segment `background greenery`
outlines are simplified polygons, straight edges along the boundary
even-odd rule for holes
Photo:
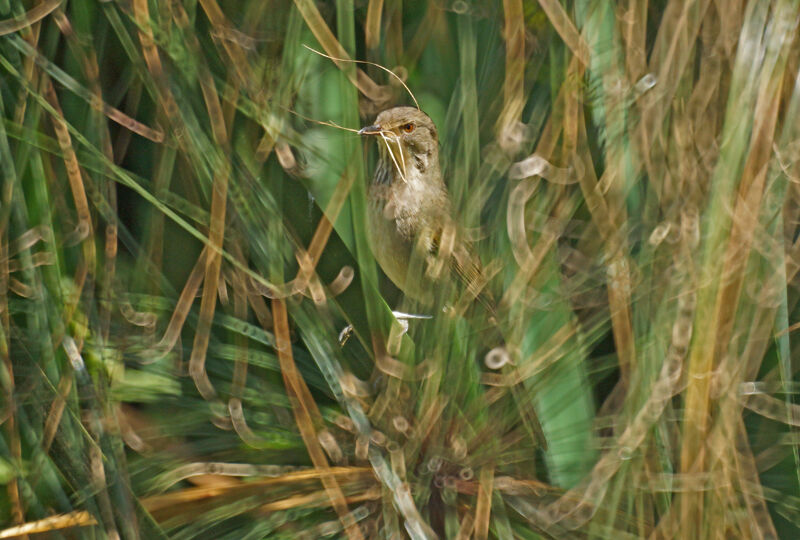
[[[4,0],[0,2],[0,336],[2,403],[0,410],[0,538],[40,532],[73,538],[573,538],[797,538],[800,534],[797,379],[798,273],[800,266],[800,56],[797,2],[780,0],[528,1],[172,1]],[[493,323],[463,285],[445,283],[442,304],[434,309],[403,298],[378,271],[366,241],[365,192],[375,148],[351,132],[391,105],[413,103],[400,84],[376,66],[325,59],[303,45],[335,57],[369,60],[396,71],[439,127],[443,168],[459,221],[483,259],[498,306]],[[487,360],[482,328],[498,324],[511,360],[499,368]],[[389,308],[431,315],[402,333]],[[542,423],[547,449],[535,437],[534,413]],[[355,330],[343,346],[337,335],[349,323]]]

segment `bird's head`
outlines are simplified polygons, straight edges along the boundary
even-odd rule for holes
[[[361,129],[358,134],[378,137],[380,159],[379,168],[376,172],[375,182],[391,182],[396,176],[403,181],[408,181],[410,176],[421,175],[422,178],[432,175],[439,176],[438,151],[438,136],[436,128],[429,116],[420,110],[412,107],[396,107],[381,112],[377,117],[374,124]]]

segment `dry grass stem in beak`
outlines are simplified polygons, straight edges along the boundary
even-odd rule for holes
[[[404,183],[408,183],[405,176],[405,164],[404,157],[398,136],[392,132],[380,131],[379,134],[386,145],[389,154],[400,176]],[[393,153],[387,135],[391,135],[393,138],[399,149],[402,163],[402,169]]]

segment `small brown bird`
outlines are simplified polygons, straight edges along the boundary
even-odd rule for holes
[[[387,276],[406,294],[421,301],[425,296],[425,283],[416,276],[407,276],[415,244],[423,256],[433,255],[436,250],[443,258],[452,257],[452,264],[465,279],[477,277],[480,273],[478,260],[461,241],[455,238],[457,228],[451,216],[451,203],[440,171],[437,130],[433,122],[422,110],[410,107],[397,107],[380,112],[373,125],[362,128],[358,133],[379,137],[379,158],[373,179],[368,191],[370,239],[375,257]]]
[[[368,193],[370,240],[374,255],[386,275],[407,295],[424,302],[429,301],[430,286],[440,272],[443,263],[454,270],[468,287],[485,286],[485,278],[480,261],[452,219],[450,199],[440,171],[437,130],[432,120],[420,110],[412,107],[397,107],[380,112],[374,124],[360,129],[359,134],[380,137],[378,163]],[[518,403],[526,403],[526,420],[543,448],[547,449],[547,442],[535,412],[526,399],[519,398]],[[426,259],[428,279],[407,273],[415,248]],[[475,290],[465,298],[473,298],[478,295],[496,323],[494,303],[489,292]],[[502,343],[502,334],[485,341],[491,343]],[[521,391],[513,386],[511,390],[517,394]],[[501,329],[493,326],[498,335]],[[506,349],[501,346],[492,351]]]

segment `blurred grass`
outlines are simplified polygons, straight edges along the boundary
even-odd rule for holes
[[[0,338],[2,399],[0,450],[0,538],[36,533],[79,538],[572,538],[797,538],[800,534],[800,471],[795,336],[798,325],[800,112],[798,6],[792,1],[502,2],[435,1],[109,2],[0,2]],[[495,277],[488,286],[499,300],[496,317],[514,361],[494,370],[485,361],[488,314],[481,309],[437,311],[402,334],[389,308],[425,314],[427,308],[401,296],[381,274],[366,243],[365,193],[374,163],[373,146],[318,120],[357,130],[388,106],[412,103],[400,84],[375,66],[323,59],[303,44],[338,58],[369,59],[398,72],[439,127],[443,170],[461,224]],[[450,307],[466,302],[464,291],[445,283],[440,293]],[[549,446],[537,443],[531,415],[540,419]],[[337,334],[350,323],[354,335],[342,346]]]

